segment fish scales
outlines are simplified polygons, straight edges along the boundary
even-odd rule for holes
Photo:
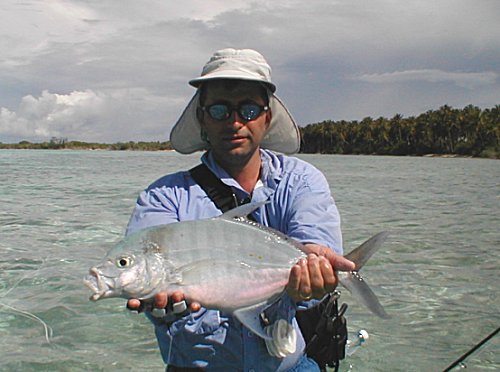
[[[304,253],[288,241],[279,237],[272,231],[263,229],[254,223],[217,219],[206,221],[191,221],[183,224],[182,229],[174,229],[164,235],[168,240],[164,239],[162,246],[171,247],[168,258],[173,267],[184,267],[181,281],[171,284],[167,290],[182,290],[187,298],[201,303],[205,306],[230,311],[242,306],[246,306],[281,293],[287,282],[290,268]],[[193,231],[197,232],[197,237],[193,238]]]
[[[273,230],[264,229],[253,222],[218,219],[186,221],[181,224],[172,224],[161,227],[161,234],[146,235],[146,239],[156,242],[160,248],[162,255],[176,265],[206,259],[220,260],[223,256],[227,261],[244,262],[253,265],[261,265],[271,267],[290,267],[299,258],[304,256],[303,252],[289,240],[277,235]]]
[[[299,249],[301,245],[276,232],[249,221],[229,220],[221,218],[205,220],[186,221],[143,230],[131,237],[127,238],[108,254],[107,262],[115,263],[117,257],[129,258],[137,264],[137,261],[156,262],[156,265],[149,264],[149,268],[139,280],[148,280],[147,275],[162,278],[148,281],[156,283],[154,289],[146,282],[139,289],[149,288],[145,293],[137,293],[135,288],[129,289],[122,287],[120,293],[101,293],[100,297],[120,296],[127,298],[148,298],[161,291],[182,290],[188,299],[199,302],[206,307],[211,307],[228,311],[272,297],[282,292],[286,284],[291,266],[306,254]],[[120,283],[110,283],[109,287],[117,288]],[[112,274],[104,275],[110,282]],[[103,270],[102,264],[97,270]],[[114,265],[111,270],[116,271]]]
[[[284,292],[291,267],[301,258],[306,256],[304,246],[279,232],[253,222],[234,218],[248,215],[254,209],[260,207],[262,203],[251,203],[228,212],[217,218],[174,223],[145,229],[125,238],[113,248],[99,265],[91,268],[83,281],[92,291],[91,300],[114,297],[147,299],[162,291],[181,290],[185,295],[186,300],[199,302],[202,306],[225,311],[234,315],[246,326],[262,338],[270,337],[263,331],[258,315]],[[376,297],[358,272],[381,245],[387,236],[386,231],[375,235],[346,256],[355,263],[356,269],[351,272],[337,272],[340,283],[350,291],[356,299],[377,315],[384,318],[389,317]]]
[[[239,305],[259,299],[254,297],[261,291],[262,296],[267,296],[280,292],[286,283],[290,266],[305,254],[292,246],[282,239],[278,239],[270,230],[265,230],[252,223],[218,219],[208,221],[193,221],[183,227],[188,231],[205,231],[198,236],[206,236],[198,250],[189,251],[189,243],[193,248],[195,242],[183,243],[182,238],[173,242],[173,246],[186,248],[189,253],[193,253],[194,257],[183,257],[182,248],[176,254],[177,259],[181,262],[201,260],[208,260],[206,265],[212,265],[205,270],[201,262],[197,266],[195,272],[184,276],[189,277],[188,281],[181,284],[190,287],[181,289],[189,295],[190,290],[195,290],[202,285],[210,296],[222,295],[226,298],[230,298]],[[210,288],[224,288],[224,291],[217,291],[215,295]],[[269,287],[274,287],[273,293],[269,293]],[[210,300],[210,306],[218,305]],[[271,267],[275,270],[263,270]],[[192,296],[198,300],[197,296]]]

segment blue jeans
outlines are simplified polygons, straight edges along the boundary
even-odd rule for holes
[[[305,355],[303,355],[297,364],[286,372],[320,372],[320,369],[318,365],[314,360],[309,358]]]

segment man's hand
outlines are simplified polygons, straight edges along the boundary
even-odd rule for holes
[[[307,258],[301,259],[297,264],[292,267],[287,286],[287,291],[290,297],[296,302],[305,301],[312,299],[320,299],[327,293],[331,292],[336,288],[338,281],[335,270],[350,271],[355,269],[354,263],[337,254],[327,247],[315,244],[305,244],[308,254]]]
[[[152,300],[147,300],[129,299],[127,303],[127,308],[130,310],[139,312],[146,311],[154,312],[155,311],[167,309],[169,302],[173,303],[172,304],[172,308],[174,313],[179,314],[188,309],[176,305],[178,304],[182,305],[185,300],[183,292],[178,291],[174,291],[170,297],[166,292],[161,292],[155,295]],[[201,306],[199,303],[193,302],[188,307],[190,311],[194,312],[200,310]]]

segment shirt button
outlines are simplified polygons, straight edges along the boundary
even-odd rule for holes
[[[253,332],[249,331],[248,333],[248,337],[252,338],[253,336]],[[251,372],[250,370],[249,372]]]
[[[253,369],[249,369],[248,372],[255,372],[255,370]]]

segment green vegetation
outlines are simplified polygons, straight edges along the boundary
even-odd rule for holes
[[[169,142],[158,142],[160,141],[152,142],[135,142],[131,141],[127,142],[120,142],[112,144],[94,143],[90,143],[78,141],[69,141],[64,138],[59,138],[53,137],[49,142],[33,143],[26,141],[22,141],[17,144],[4,144],[0,143],[0,149],[60,149],[83,150],[122,150],[145,151],[173,150]]]
[[[327,121],[308,125],[301,129],[302,139],[301,153],[348,154],[411,155],[424,155],[429,154],[500,158],[500,104],[493,108],[483,110],[471,104],[462,109],[455,109],[446,105],[437,110],[432,110],[415,117],[405,118],[399,114],[390,119],[382,118],[374,119],[367,117],[360,121]],[[24,140],[16,144],[0,144],[0,149],[72,149],[149,151],[172,150],[170,142],[120,142],[113,144],[89,143],[53,137],[49,142],[33,143]]]
[[[383,118],[373,119],[369,117],[359,121],[325,121],[321,123],[311,124],[301,129],[303,140],[301,152],[308,153],[349,154],[411,155],[424,155],[429,154],[470,156],[479,157],[500,158],[500,104],[493,108],[482,110],[477,107],[470,105],[460,110],[445,105],[438,110],[429,111],[416,117],[403,118],[400,114],[390,119]]]

